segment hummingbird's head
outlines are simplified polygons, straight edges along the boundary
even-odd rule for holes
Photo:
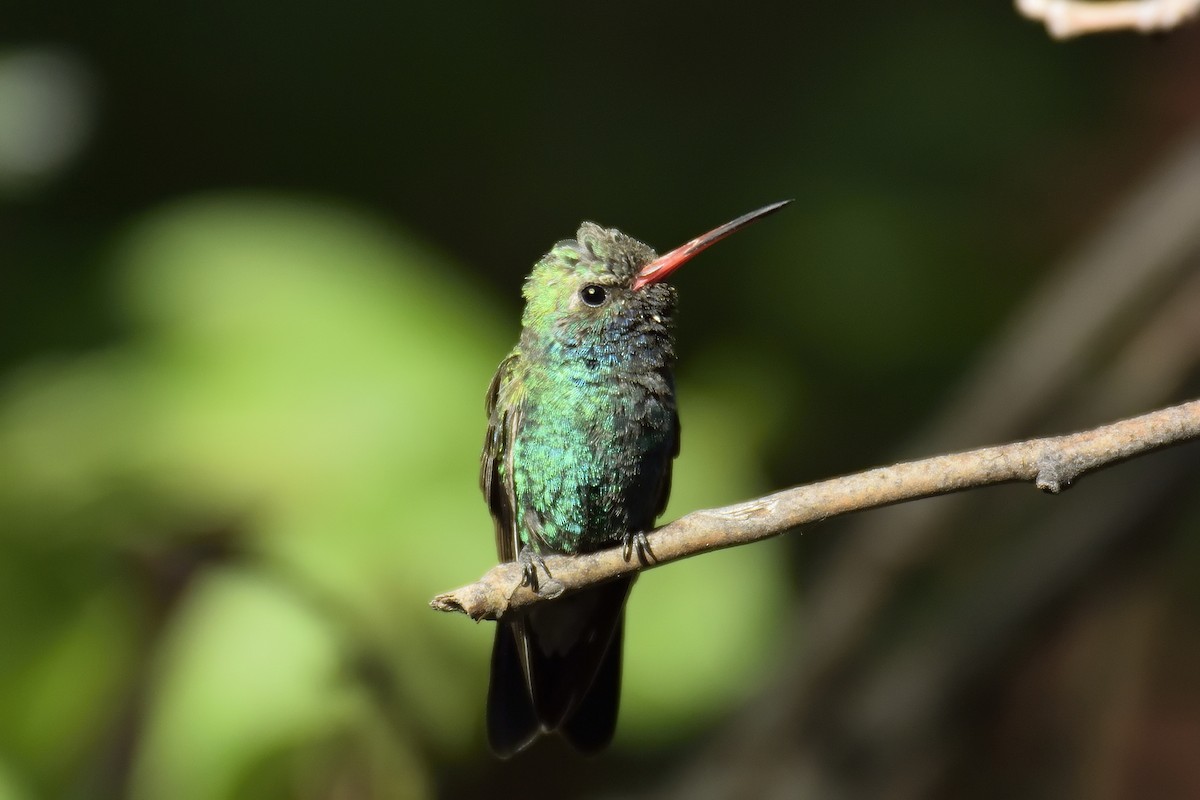
[[[618,231],[587,222],[581,225],[574,239],[560,242],[536,264],[525,284],[526,311],[522,322],[527,333],[539,340],[555,342],[570,348],[590,343],[606,342],[620,349],[620,341],[636,341],[638,347],[662,341],[668,348],[677,292],[663,280],[701,251],[747,225],[785,206],[789,200],[762,208],[719,227],[659,257],[650,247]]]
[[[613,338],[649,325],[669,331],[676,300],[675,288],[663,283],[635,287],[638,275],[658,257],[651,248],[615,229],[607,229],[590,222],[584,222],[577,231],[576,238],[559,242],[535,266],[524,286],[526,308],[523,322],[526,330],[569,344],[592,340]]]

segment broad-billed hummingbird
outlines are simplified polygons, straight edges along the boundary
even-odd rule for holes
[[[664,509],[670,492],[672,463],[680,448],[673,377],[675,289],[661,281],[703,249],[784,206],[788,200],[748,213],[660,257],[650,247],[619,232],[585,221],[573,239],[559,242],[534,267],[524,284],[525,307],[519,343],[497,369],[487,394],[488,427],[482,453],[481,486],[494,520],[499,559],[521,563],[525,581],[538,590],[538,568],[545,572],[544,555],[586,553],[622,544],[629,559],[636,544],[640,558],[645,555],[645,533]],[[526,613],[496,623],[487,711],[487,734],[492,751],[505,758],[525,748],[539,733],[557,731],[581,752],[595,752],[607,746],[614,733],[619,705],[624,606],[635,576],[630,576],[535,605]]]

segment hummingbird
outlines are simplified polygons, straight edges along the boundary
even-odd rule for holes
[[[673,376],[676,290],[663,281],[702,250],[790,203],[784,200],[748,213],[663,255],[619,231],[584,221],[573,239],[560,241],[536,263],[523,286],[525,305],[519,342],[498,367],[486,395],[487,430],[481,460],[481,487],[492,514],[499,560],[520,563],[524,582],[542,593],[554,584],[542,558],[548,554],[579,554],[622,545],[626,559],[651,556],[645,535],[666,506],[680,435]],[[496,625],[487,704],[487,735],[492,752],[506,759],[529,745],[541,733],[558,732],[581,753],[600,752],[614,737],[619,705],[625,603],[636,574],[546,601]],[[548,579],[544,589],[539,581],[539,568]]]

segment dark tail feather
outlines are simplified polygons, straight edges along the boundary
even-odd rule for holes
[[[528,643],[528,666],[533,709],[543,730],[559,730],[585,701],[603,665],[624,614],[624,604],[633,580],[625,578],[581,591],[533,608],[528,613],[524,627]],[[618,673],[621,665],[618,659],[615,663]]]
[[[622,661],[623,627],[623,613],[613,633],[612,641],[592,685],[579,705],[561,727],[560,732],[576,749],[585,754],[594,754],[604,749],[612,741],[617,722],[620,700]]]
[[[541,732],[558,730],[582,752],[596,752],[608,744],[615,730],[620,695],[624,604],[634,579],[630,576],[536,606],[514,623],[497,622],[488,699],[487,730],[491,749],[500,757],[509,757],[524,748]]]
[[[487,732],[490,748],[499,757],[508,758],[529,745],[539,732],[539,725],[533,709],[517,644],[513,625],[497,621],[493,648],[487,706]]]

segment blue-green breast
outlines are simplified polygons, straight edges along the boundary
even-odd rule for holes
[[[522,421],[515,432],[513,461],[517,524],[521,541],[543,552],[584,552],[610,546],[627,534],[652,528],[677,442],[676,408],[670,367],[674,357],[669,318],[651,315],[607,327],[598,337],[593,330],[575,340],[560,335],[551,342],[523,342],[537,357],[524,359]]]

